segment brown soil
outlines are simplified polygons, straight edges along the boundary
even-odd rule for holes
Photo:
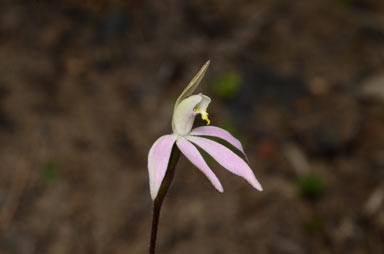
[[[0,8],[0,253],[24,254],[147,253],[149,237],[151,210],[146,160],[149,148],[156,138],[171,131],[170,120],[174,101],[187,82],[208,58],[212,64],[200,89],[214,100],[209,109],[213,125],[230,127],[243,142],[252,168],[265,189],[258,193],[243,180],[229,173],[215,163],[209,162],[224,186],[224,194],[217,193],[204,176],[184,158],[180,160],[174,181],[162,211],[157,253],[225,253],[259,254],[268,253],[321,254],[325,253],[384,254],[384,2],[380,0],[303,0],[293,1],[273,0],[147,1],[95,0],[29,1],[1,0]],[[219,98],[211,88],[212,81],[233,70],[242,77],[241,88],[231,99]],[[305,195],[297,180],[312,171],[324,180],[325,188],[316,197]]]

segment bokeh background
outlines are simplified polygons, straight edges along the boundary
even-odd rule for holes
[[[171,132],[171,115],[175,99],[204,62],[210,58],[212,64],[199,90],[214,99],[209,111],[212,124],[226,128],[243,142],[252,168],[265,189],[259,193],[242,179],[229,173],[211,159],[206,158],[223,183],[225,194],[218,194],[204,176],[183,157],[178,164],[174,181],[163,207],[158,240],[158,253],[221,253],[266,253],[319,254],[323,253],[384,254],[384,2],[380,0],[254,0],[192,0],[188,1],[172,0],[63,0],[59,1],[27,0],[0,0],[0,254],[24,254],[147,253],[151,216],[151,208],[146,161],[148,150],[157,137]]]

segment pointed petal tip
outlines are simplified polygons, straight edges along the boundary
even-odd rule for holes
[[[217,191],[221,193],[225,192],[224,191],[224,190],[220,182],[219,181],[219,185],[218,186],[214,186]]]
[[[151,191],[150,196],[151,194],[151,199],[154,201],[155,200],[157,196],[157,191],[156,193]]]
[[[259,191],[263,191],[263,188],[259,182],[255,183],[257,184],[252,184],[254,188],[258,190]]]
[[[206,138],[201,137],[197,136],[187,136],[187,139],[195,144],[205,151],[212,157],[221,165],[229,171],[243,178],[257,190],[262,191],[263,189],[248,164],[241,158],[233,152],[221,144]]]
[[[223,188],[219,180],[212,170],[208,166],[200,153],[194,145],[186,139],[184,138],[179,138],[176,144],[180,150],[190,162],[200,170],[208,179],[212,184],[217,191],[222,192],[223,192]]]
[[[263,188],[259,182],[254,175],[253,173],[252,176],[248,179],[247,180],[252,186],[253,187],[257,190],[259,191],[263,191]]]
[[[159,187],[154,186],[154,184],[150,182],[150,195],[153,202],[156,198],[158,194],[159,188]]]
[[[223,187],[222,187],[221,183],[217,186],[215,186],[216,190],[221,193],[225,192],[224,191]]]

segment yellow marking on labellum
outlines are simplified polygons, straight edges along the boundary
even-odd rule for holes
[[[203,109],[194,109],[194,112],[200,113],[201,115],[202,120],[205,120],[207,123],[207,125],[210,125],[210,121],[208,117],[208,115],[209,115],[205,109],[201,110]]]

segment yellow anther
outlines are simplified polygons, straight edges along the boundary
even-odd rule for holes
[[[205,120],[207,123],[207,125],[210,125],[210,121],[208,117],[208,112],[207,114],[206,110],[196,109],[194,109],[194,112],[200,113],[201,115],[202,120]]]

